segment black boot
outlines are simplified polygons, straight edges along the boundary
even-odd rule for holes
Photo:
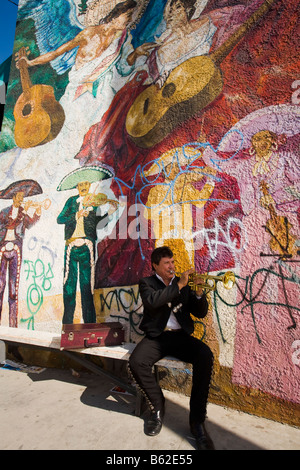
[[[197,447],[198,450],[215,450],[215,448],[213,442],[208,433],[204,425],[204,423],[191,423],[190,428],[193,435],[196,439]]]
[[[145,424],[145,434],[149,436],[154,436],[158,435],[161,430],[164,413],[164,410],[158,410],[160,411],[155,411],[151,412],[150,416],[147,420]]]

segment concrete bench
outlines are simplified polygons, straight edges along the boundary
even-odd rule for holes
[[[95,356],[128,361],[130,356],[136,345],[135,343],[123,343],[119,346],[105,346],[66,350],[61,350],[61,336],[56,333],[41,331],[7,327],[0,326],[0,340],[6,343],[21,344],[32,347],[58,350],[97,375],[104,375],[112,380],[121,387],[136,396],[136,408],[135,412],[137,416],[140,416],[142,408],[143,399],[142,395],[137,388],[130,385],[104,369],[90,361],[88,356]],[[170,356],[167,356],[155,364],[154,369],[158,380],[158,366],[169,368],[186,370],[186,363],[178,360]]]

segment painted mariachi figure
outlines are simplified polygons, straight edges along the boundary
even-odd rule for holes
[[[6,283],[7,269],[8,273],[9,288],[8,292],[9,316],[9,327],[18,327],[18,294],[21,264],[22,258],[22,247],[25,231],[36,223],[39,219],[41,215],[41,204],[35,204],[31,201],[23,202],[25,197],[28,197],[42,193],[42,189],[36,181],[32,180],[22,180],[13,183],[0,192],[0,199],[12,199],[12,205],[1,210],[0,215],[0,320],[2,311],[4,294]],[[28,212],[31,205],[34,213],[30,216]]]
[[[103,228],[108,223],[110,214],[115,211],[116,207],[112,201],[108,201],[106,195],[101,193],[96,195],[91,190],[91,184],[113,176],[111,172],[101,167],[87,167],[75,170],[69,174],[62,180],[57,189],[60,191],[65,190],[78,189],[78,194],[67,199],[64,207],[57,218],[57,224],[65,224],[65,247],[64,270],[64,283],[63,290],[64,312],[62,323],[67,324],[73,323],[74,316],[76,305],[76,295],[78,272],[79,270],[79,281],[81,296],[82,315],[84,323],[96,323],[96,315],[93,298],[94,286],[95,245],[97,238],[97,229],[101,220]],[[104,214],[98,215],[97,210],[100,205],[106,205],[108,202],[114,209],[109,208]]]

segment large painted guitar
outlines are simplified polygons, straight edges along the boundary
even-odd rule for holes
[[[223,90],[223,83],[220,65],[222,61],[245,35],[269,9],[276,0],[266,0],[252,15],[220,48],[210,55],[197,56],[189,59],[173,69],[162,88],[158,89],[154,84],[145,89],[135,100],[126,117],[126,130],[134,142],[140,147],[148,148],[158,143],[183,121],[193,116],[215,100]]]
[[[20,73],[23,92],[19,97],[14,108],[15,126],[14,134],[17,146],[24,148],[29,148],[44,144],[51,141],[57,136],[61,129],[65,119],[64,111],[61,105],[56,101],[53,88],[51,86],[40,84],[36,85],[32,85],[29,75],[27,62],[23,59],[28,55],[24,47],[18,51],[18,62]]]

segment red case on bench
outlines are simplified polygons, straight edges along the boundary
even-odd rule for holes
[[[61,350],[66,349],[79,349],[103,346],[112,346],[121,345],[124,340],[124,326],[119,322],[108,322],[106,323],[97,323],[75,324],[65,324],[62,326],[61,343]]]

